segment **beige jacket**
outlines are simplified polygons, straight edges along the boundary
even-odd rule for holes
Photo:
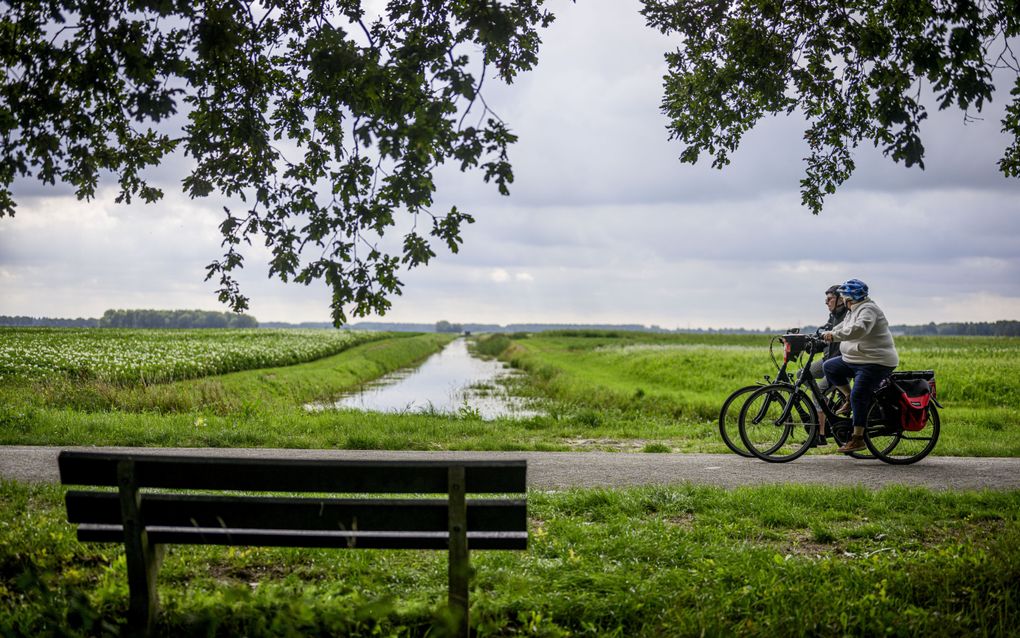
[[[885,315],[869,297],[861,302],[856,303],[840,323],[832,329],[833,340],[840,342],[840,352],[845,362],[853,364],[872,364],[893,367],[898,365],[899,359]]]

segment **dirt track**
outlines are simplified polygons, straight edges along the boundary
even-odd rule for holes
[[[528,459],[529,486],[536,489],[560,489],[572,487],[606,487],[692,483],[728,487],[789,483],[861,486],[876,488],[894,484],[944,489],[1020,489],[1020,458],[929,457],[912,466],[892,466],[876,461],[861,461],[837,455],[809,455],[787,464],[771,464],[726,454],[667,454],[588,452],[409,452],[240,448],[69,448],[26,446],[0,446],[0,478],[36,482],[58,482],[56,459],[60,449],[98,449],[159,454],[202,454],[218,456],[354,459],[480,459],[485,458]]]

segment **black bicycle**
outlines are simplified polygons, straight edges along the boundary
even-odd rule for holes
[[[787,334],[782,338],[794,350],[802,348],[810,353],[803,372],[793,384],[779,383],[762,386],[750,395],[742,407],[738,419],[738,427],[742,442],[753,456],[769,462],[788,462],[800,457],[815,445],[818,426],[815,404],[820,406],[826,418],[828,434],[842,446],[852,435],[852,422],[841,409],[825,399],[810,371],[810,364],[817,353],[824,350],[825,342],[818,336]],[[898,464],[914,463],[928,455],[937,443],[940,429],[939,405],[933,394],[924,408],[923,424],[916,432],[905,428],[901,406],[896,405],[895,391],[888,388],[898,388],[898,382],[918,375],[929,376],[934,385],[934,371],[895,373],[877,392],[868,412],[865,430],[865,443],[870,454],[858,452],[849,454],[856,458],[867,458],[871,455],[887,463]]]
[[[769,349],[770,358],[777,369],[777,373],[774,382],[767,374],[764,378],[764,382],[759,382],[739,388],[729,395],[721,407],[718,422],[719,432],[723,441],[732,452],[747,458],[756,457],[744,447],[739,436],[739,419],[740,409],[752,393],[764,387],[777,384],[793,386],[795,381],[787,372],[789,364],[798,362],[806,347],[806,341],[796,337],[807,337],[795,329],[782,336],[774,336],[770,342]],[[833,409],[838,409],[845,400],[834,388],[829,388],[822,394]],[[775,346],[779,343],[783,344],[783,360],[780,364],[775,353]]]

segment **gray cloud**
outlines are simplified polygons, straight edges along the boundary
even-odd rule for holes
[[[769,119],[749,134],[726,170],[679,164],[680,144],[666,140],[665,119],[659,112],[664,52],[676,44],[643,26],[636,1],[588,0],[582,3],[553,3],[559,19],[545,36],[539,68],[505,89],[488,82],[487,100],[522,138],[511,152],[517,178],[510,198],[501,197],[476,174],[461,175],[453,166],[442,168],[434,213],[455,203],[476,216],[457,256],[442,248],[432,265],[402,275],[406,293],[393,299],[392,321],[581,322],[655,323],[667,327],[706,326],[786,327],[823,320],[822,290],[851,276],[866,280],[894,323],[1020,318],[1020,202],[1017,181],[999,178],[994,165],[1005,144],[994,108],[980,121],[964,127],[955,113],[933,114],[925,132],[928,170],[918,171],[894,165],[873,148],[860,149],[857,173],[816,217],[799,205],[798,183],[803,171],[802,123],[795,117]],[[217,307],[214,283],[203,283],[204,265],[221,254],[217,228],[225,200],[187,200],[175,186],[188,167],[179,155],[153,175],[166,186],[167,197],[157,205],[114,206],[110,191],[90,203],[76,203],[66,190],[41,190],[18,182],[24,205],[15,220],[0,220],[0,314],[93,315],[111,307]],[[252,300],[251,312],[261,320],[320,321],[329,317],[326,287],[286,285],[266,279],[265,248],[245,248],[248,266],[239,279]],[[412,223],[404,218],[382,243],[394,247]]]

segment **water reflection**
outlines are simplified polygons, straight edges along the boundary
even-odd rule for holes
[[[370,411],[398,413],[431,411],[448,414],[471,413],[487,420],[503,417],[527,418],[538,413],[526,408],[522,400],[509,395],[498,380],[512,373],[499,361],[483,360],[470,355],[465,338],[459,338],[428,359],[419,368],[399,371],[385,376],[354,394],[346,396],[331,404],[309,405],[310,409],[344,408]]]

